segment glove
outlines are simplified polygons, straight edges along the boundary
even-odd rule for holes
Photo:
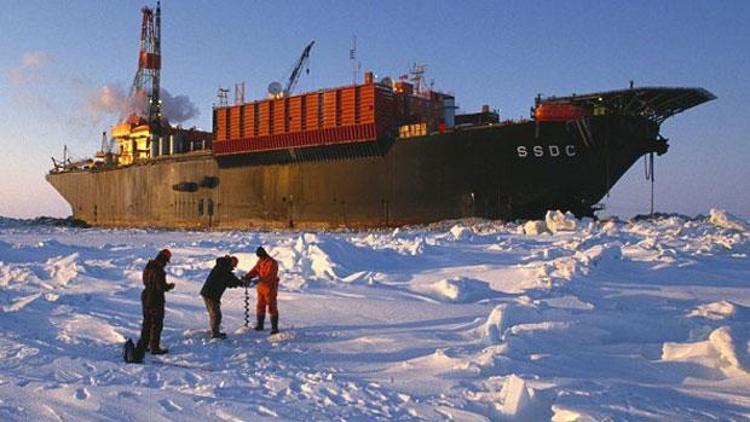
[[[175,283],[168,283],[167,286],[167,291],[170,291],[175,288]]]

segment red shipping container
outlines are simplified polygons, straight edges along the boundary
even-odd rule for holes
[[[375,122],[375,84],[368,84],[359,88],[360,96],[359,109],[360,123],[364,124],[373,123]]]
[[[305,118],[306,126],[306,130],[315,130],[320,128],[322,124],[321,117],[322,117],[321,104],[322,93],[312,93],[306,95],[306,120]]]
[[[330,90],[323,93],[323,128],[331,128],[336,127],[337,115],[337,111],[336,90]]]
[[[293,133],[300,132],[302,129],[302,103],[305,96],[295,96],[290,98],[288,103],[289,107],[289,112],[287,117],[288,127],[288,132]]]
[[[255,113],[256,103],[249,103],[242,106],[242,116],[243,124],[242,137],[247,138],[255,136]]]
[[[286,108],[285,104],[287,101],[287,99],[280,99],[271,101],[273,118],[272,134],[281,134],[286,132]]]
[[[217,141],[222,141],[227,139],[227,120],[228,108],[217,108],[216,111],[216,132],[215,136]]]
[[[242,130],[241,121],[241,106],[235,106],[229,108],[229,119],[228,123],[229,127],[229,139],[237,139],[241,137],[241,128]]]
[[[341,111],[340,126],[350,126],[355,124],[356,108],[356,87],[351,87],[349,88],[345,88],[340,91],[341,105]]]
[[[258,103],[258,136],[266,136],[270,134],[270,125],[271,121],[270,108],[269,101],[263,101]]]

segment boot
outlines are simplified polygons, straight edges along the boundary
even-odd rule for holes
[[[162,348],[159,346],[153,347],[155,346],[151,346],[150,349],[152,351],[150,351],[152,355],[160,355],[168,353],[168,349],[164,348]]]
[[[254,331],[262,331],[264,328],[265,315],[264,314],[262,315],[257,315],[257,323],[254,329],[256,330]]]
[[[276,334],[279,332],[278,327],[278,315],[272,315],[271,318],[271,322],[272,328],[270,332],[270,335]]]
[[[136,351],[142,354],[144,354],[150,350],[149,346],[145,343],[144,342],[142,338],[137,342],[136,347]]]

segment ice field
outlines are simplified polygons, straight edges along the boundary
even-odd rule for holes
[[[750,417],[750,223],[714,209],[709,217],[692,219],[676,216],[636,221],[577,220],[552,212],[545,221],[518,224],[471,220],[450,221],[425,227],[364,231],[240,231],[224,232],[86,229],[35,224],[0,218],[0,419],[5,420],[339,420],[745,420]],[[229,339],[208,341],[207,313],[198,292],[216,257],[226,254],[239,256],[239,275],[252,268],[255,247],[262,244],[279,263],[281,282],[279,301],[281,334],[272,337],[244,328],[244,288],[227,290],[223,299],[224,327]],[[141,272],[146,262],[165,246],[174,254],[166,276],[178,286],[168,293],[163,344],[171,353],[161,356],[147,355],[144,365],[123,364],[120,350],[127,336],[136,339],[140,329]]]

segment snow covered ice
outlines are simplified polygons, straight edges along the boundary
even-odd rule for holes
[[[558,212],[527,226],[468,220],[392,230],[318,232],[202,232],[63,228],[0,220],[0,416],[1,420],[253,420],[277,418],[288,420],[742,420],[750,417],[750,250],[748,221],[713,209],[708,218],[694,221],[675,216],[634,222],[577,220]],[[255,264],[254,250],[261,243],[279,261],[281,281],[279,300],[281,334],[273,337],[244,328],[244,290],[228,290],[223,297],[224,328],[230,336],[225,341],[207,339],[207,314],[198,293],[216,257],[228,253],[239,256],[241,273]],[[126,337],[137,339],[140,326],[141,272],[146,262],[165,246],[175,254],[166,272],[177,289],[168,293],[163,344],[171,350],[166,356],[147,356],[145,365],[123,365],[120,352]]]

